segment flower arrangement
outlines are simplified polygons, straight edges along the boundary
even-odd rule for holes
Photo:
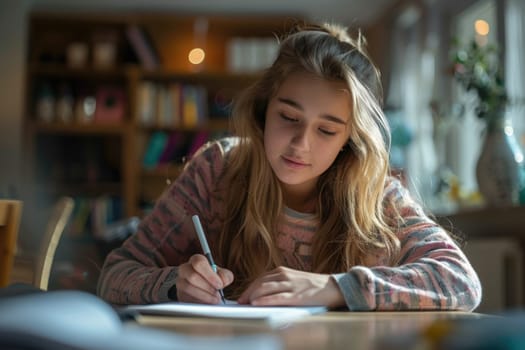
[[[472,91],[476,93],[478,102],[475,111],[477,116],[481,119],[489,123],[495,118],[499,118],[503,116],[503,111],[508,101],[508,96],[505,87],[502,69],[498,59],[498,50],[496,46],[492,45],[480,45],[474,40],[464,48],[460,48],[460,43],[456,39],[453,43],[454,49],[452,53],[453,73],[455,80],[467,91]]]

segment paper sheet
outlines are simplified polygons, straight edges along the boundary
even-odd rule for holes
[[[225,318],[230,319],[257,320],[265,321],[273,324],[278,323],[285,323],[295,319],[326,312],[327,308],[322,306],[302,307],[272,307],[254,306],[234,304],[227,304],[211,305],[172,302],[149,305],[135,305],[127,306],[125,310],[134,311],[146,315],[182,316],[195,317]]]

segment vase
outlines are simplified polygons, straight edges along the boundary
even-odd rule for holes
[[[490,118],[487,123],[484,140],[476,168],[476,174],[479,190],[485,201],[488,206],[510,206],[519,204],[520,191],[522,187],[522,172],[523,154],[515,137],[512,126],[509,120],[503,117]]]

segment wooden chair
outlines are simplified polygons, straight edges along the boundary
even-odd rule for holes
[[[15,256],[16,252],[16,246],[22,209],[22,202],[17,200],[0,200],[0,287],[4,287],[9,284]]]
[[[71,216],[74,205],[74,200],[69,197],[65,196],[60,198],[54,206],[43,237],[42,237],[38,254],[36,257],[34,266],[33,283],[34,286],[43,290],[47,290],[52,266],[56,250],[58,243]]]

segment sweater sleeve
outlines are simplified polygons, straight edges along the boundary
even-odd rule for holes
[[[198,213],[204,226],[210,215],[210,193],[212,185],[217,176],[217,162],[221,163],[222,155],[220,144],[216,142],[197,153],[169,188],[168,187],[157,201],[151,213],[145,217],[140,224],[137,232],[125,241],[122,246],[114,250],[106,257],[97,286],[97,294],[110,303],[123,305],[128,304],[142,304],[168,301],[168,291],[175,283],[178,266],[186,262],[192,254],[200,253],[201,249],[195,234],[191,216]]]
[[[404,220],[397,233],[401,244],[400,254],[397,266],[374,266],[370,267],[356,266],[346,273],[333,275],[343,293],[348,309],[357,311],[378,310],[452,310],[473,311],[481,302],[481,285],[477,275],[464,254],[443,228],[430,219],[397,180],[392,180],[385,190],[385,199],[392,200]]]

